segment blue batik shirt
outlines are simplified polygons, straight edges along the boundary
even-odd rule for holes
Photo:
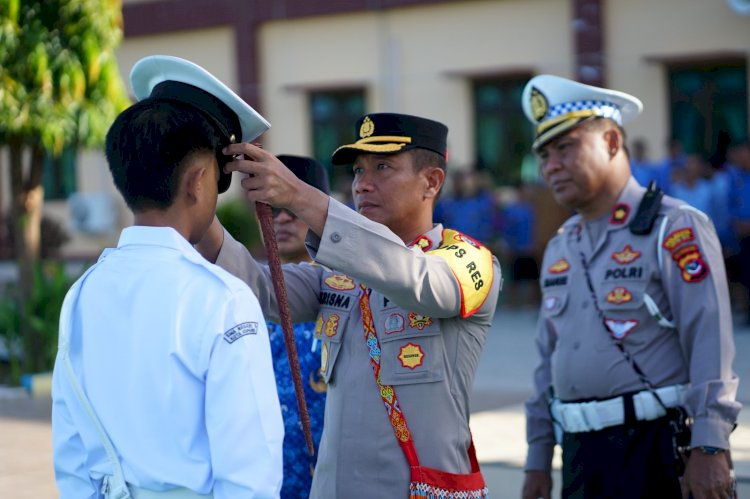
[[[314,464],[308,453],[300,420],[295,392],[284,341],[282,328],[279,324],[267,322],[277,386],[285,431],[283,446],[283,482],[280,498],[285,499],[308,498],[312,481],[311,470]],[[293,326],[297,352],[311,425],[316,457],[323,428],[323,423],[326,393],[326,386],[319,374],[321,360],[320,345],[313,335],[315,323],[300,323]]]

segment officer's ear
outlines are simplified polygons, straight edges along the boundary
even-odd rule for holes
[[[604,137],[610,158],[614,158],[620,150],[622,146],[622,139],[620,134],[616,127],[609,127],[604,133]]]
[[[442,168],[431,166],[424,167],[422,171],[427,181],[427,188],[424,194],[424,199],[433,199],[437,197],[445,181],[445,172]]]

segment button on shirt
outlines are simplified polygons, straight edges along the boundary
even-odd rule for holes
[[[283,426],[276,392],[267,329],[256,298],[245,284],[202,258],[174,229],[136,226],[123,230],[117,249],[105,251],[93,270],[84,277],[80,295],[72,310],[73,322],[70,340],[70,358],[78,380],[118,454],[127,483],[157,492],[182,487],[218,498],[278,497],[282,476],[282,454]],[[53,442],[56,479],[62,498],[97,498],[102,477],[113,471],[90,420],[75,395],[58,356],[53,379]]]

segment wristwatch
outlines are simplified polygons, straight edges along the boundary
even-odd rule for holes
[[[714,455],[719,454],[725,452],[725,449],[716,447],[708,446],[700,446],[696,448],[703,454],[710,455]]]

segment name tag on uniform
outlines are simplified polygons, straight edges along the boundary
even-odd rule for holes
[[[246,335],[253,334],[257,334],[258,322],[246,322],[237,325],[232,328],[224,333],[224,339],[230,344],[234,342],[238,339]]]

